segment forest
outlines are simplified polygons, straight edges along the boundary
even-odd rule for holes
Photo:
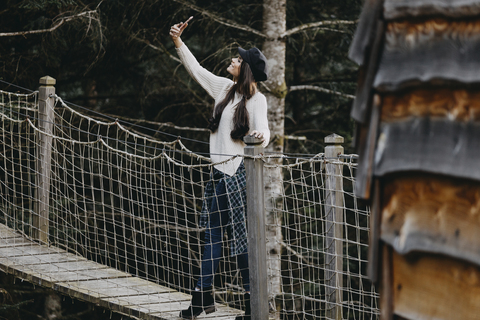
[[[83,110],[151,128],[156,138],[168,141],[181,137],[208,142],[208,133],[207,128],[214,101],[188,75],[180,63],[168,34],[171,25],[194,16],[182,38],[203,66],[218,75],[227,76],[226,69],[232,56],[236,55],[237,47],[249,48],[255,46],[261,49],[269,60],[269,79],[259,88],[267,97],[272,135],[268,152],[297,154],[316,154],[324,151],[324,137],[334,132],[345,137],[345,153],[354,153],[352,145],[354,126],[350,111],[356,87],[358,66],[347,57],[362,4],[361,0],[242,0],[101,0],[91,1],[69,0],[4,0],[0,6],[0,68],[0,90],[24,93],[37,88],[39,79],[47,74],[56,79],[56,93],[65,101]],[[89,319],[122,318],[106,311],[15,280],[10,276],[0,274],[0,319]],[[207,145],[187,140],[185,144],[194,152],[207,152]]]

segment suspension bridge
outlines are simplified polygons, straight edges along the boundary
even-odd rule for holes
[[[55,290],[62,294],[97,305],[128,316],[143,319],[177,319],[180,310],[188,308],[191,296],[168,288],[114,269],[78,256],[62,249],[45,246],[24,238],[23,235],[1,224],[0,226],[0,266],[3,272],[8,273],[37,285]],[[241,311],[218,304],[216,319],[231,319]]]
[[[98,115],[90,116],[71,107],[55,94],[49,78],[42,78],[44,82],[37,93],[23,94],[1,91],[0,164],[0,269],[17,277],[128,316],[141,319],[176,319],[180,310],[187,308],[190,302],[189,291],[199,273],[203,230],[197,226],[204,197],[205,185],[214,166],[207,157],[190,151],[179,138],[166,143],[122,121],[109,121]],[[260,160],[265,162],[265,184],[277,184],[277,194],[266,194],[266,210],[274,219],[267,219],[267,228],[278,230],[275,237],[266,239],[278,247],[278,257],[268,256],[268,296],[271,318],[300,317],[307,319],[375,319],[379,317],[378,294],[366,276],[369,223],[369,210],[359,204],[353,194],[356,155],[327,156],[327,152],[302,158],[263,154]],[[224,258],[216,275],[214,288],[217,311],[203,318],[232,319],[243,312],[241,298],[243,290],[235,259],[229,256],[228,246],[224,245]]]

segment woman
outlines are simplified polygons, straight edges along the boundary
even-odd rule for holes
[[[191,304],[189,308],[180,312],[180,317],[187,319],[194,319],[204,311],[210,313],[215,311],[214,299],[212,295],[213,278],[218,266],[221,254],[224,231],[228,231],[231,251],[237,258],[237,264],[241,272],[245,295],[246,315],[236,317],[236,320],[250,319],[250,300],[245,211],[246,200],[245,181],[245,170],[241,156],[226,162],[232,155],[243,154],[245,145],[243,141],[243,136],[250,135],[262,139],[264,148],[268,143],[270,136],[267,117],[267,105],[265,96],[257,90],[257,82],[267,80],[266,57],[256,48],[246,50],[238,48],[239,56],[232,59],[226,71],[233,76],[233,81],[227,78],[216,76],[200,66],[180,37],[192,17],[185,22],[171,26],[170,34],[182,63],[190,74],[209,94],[216,101],[209,127],[211,131],[210,138],[210,156],[215,165],[211,181],[207,184],[200,222],[201,226],[206,228],[204,253],[202,257],[201,274],[193,291]]]

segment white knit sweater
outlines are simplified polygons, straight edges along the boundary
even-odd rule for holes
[[[242,97],[240,94],[236,93],[233,101],[230,101],[223,111],[219,126],[216,132],[210,134],[210,157],[214,163],[220,162],[237,155],[244,155],[245,142],[238,140],[233,140],[230,135],[233,128],[233,118],[235,110],[235,106],[239,103]],[[201,66],[185,44],[176,49],[179,56],[183,64],[189,73],[208,93],[215,101],[215,106],[222,101],[234,82],[228,78],[216,76]],[[258,92],[247,101],[246,106],[249,116],[249,124],[250,132],[256,130],[264,134],[263,148],[267,146],[270,139],[270,131],[268,127],[267,112],[267,104],[265,96],[262,93]],[[225,163],[215,165],[215,168],[230,176],[235,173],[242,161],[242,157],[238,157]]]

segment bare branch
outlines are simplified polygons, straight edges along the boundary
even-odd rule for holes
[[[267,35],[261,32],[246,25],[239,24],[232,20],[223,18],[214,13],[201,8],[194,5],[185,0],[173,0],[186,6],[193,10],[198,12],[204,16],[208,17],[213,20],[221,24],[234,28],[246,31],[255,34],[264,38],[267,38]],[[307,29],[311,29],[318,28],[330,31],[342,32],[337,30],[326,28],[322,28],[322,26],[335,25],[343,24],[344,25],[356,24],[359,21],[341,20],[333,20],[329,21],[321,21],[313,23],[304,24],[291,29],[280,35],[280,39],[302,31]]]
[[[330,31],[331,32],[343,33],[348,34],[349,32],[341,30],[333,29],[334,28],[329,28],[319,27],[318,30]]]
[[[169,57],[170,58],[179,63],[182,61],[173,55],[160,43],[160,47],[154,45],[147,40],[134,36],[133,39],[144,43],[151,48],[155,50],[160,51],[168,55]]]
[[[320,87],[311,85],[303,85],[301,86],[293,86],[289,87],[289,92],[301,90],[312,90],[330,94],[332,94],[340,96],[351,99],[353,99],[356,97],[353,95],[351,95],[336,91]]]
[[[352,25],[357,23],[359,21],[341,20],[329,20],[325,21],[321,21],[313,23],[310,23],[304,24],[288,30],[281,35],[281,38],[283,38],[291,35],[308,29],[319,28],[323,26],[332,25]]]
[[[268,37],[263,33],[259,31],[248,26],[239,24],[232,20],[219,17],[218,15],[203,9],[192,4],[184,0],[174,0],[174,1],[182,4],[188,7],[193,10],[198,12],[204,16],[208,17],[213,20],[221,24],[234,28],[246,31],[255,34],[264,38]]]
[[[286,135],[285,134],[284,139],[289,140],[293,140],[302,141],[300,140],[304,141],[307,140],[306,136],[298,136],[290,135]]]
[[[280,241],[277,242],[281,243],[279,244],[286,248],[286,250],[301,260],[306,264],[312,266],[318,267],[318,264],[315,263],[310,261],[299,253],[297,252],[290,246],[286,243],[280,240]]]
[[[64,23],[84,16],[88,16],[90,19],[92,15],[97,14],[97,10],[92,10],[90,11],[85,11],[74,15],[63,17],[55,21],[53,26],[47,29],[43,29],[26,31],[0,33],[0,37],[17,36],[23,36],[31,34],[36,34],[43,33],[52,32],[58,28]]]

